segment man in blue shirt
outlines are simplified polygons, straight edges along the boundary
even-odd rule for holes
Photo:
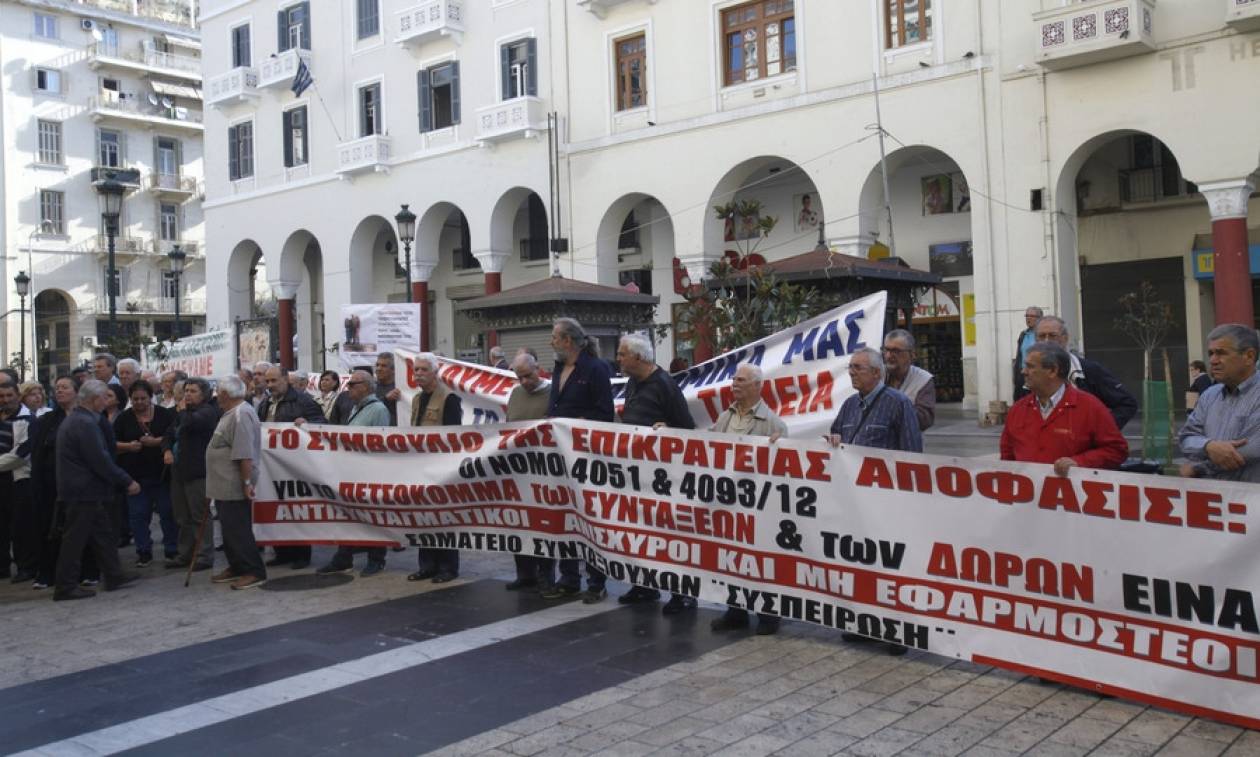
[[[1257,356],[1260,351],[1260,337],[1254,329],[1238,324],[1221,324],[1208,334],[1209,371],[1216,383],[1204,392],[1179,434],[1179,443],[1189,462],[1182,466],[1181,475],[1231,481],[1260,482],[1260,381],[1257,377]]]

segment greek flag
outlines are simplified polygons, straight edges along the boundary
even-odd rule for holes
[[[313,78],[305,60],[299,59],[299,67],[292,81],[291,90],[295,97],[300,97],[305,90],[313,85]]]

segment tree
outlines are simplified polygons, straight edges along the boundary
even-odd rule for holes
[[[1171,466],[1173,443],[1173,417],[1172,374],[1167,348],[1162,349],[1164,382],[1153,381],[1152,355],[1155,349],[1160,347],[1173,324],[1173,310],[1169,303],[1159,298],[1158,291],[1149,280],[1142,280],[1135,291],[1123,295],[1118,301],[1123,313],[1112,321],[1114,328],[1134,340],[1143,350],[1144,370],[1142,420],[1144,457],[1163,457],[1166,465]],[[1167,428],[1159,428],[1164,418],[1156,418],[1166,413]],[[1164,408],[1156,408],[1162,394]]]

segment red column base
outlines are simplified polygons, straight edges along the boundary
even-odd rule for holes
[[[278,299],[279,343],[279,355],[280,365],[287,370],[295,370],[293,348],[293,339],[295,332],[295,299]]]
[[[420,351],[425,352],[430,352],[429,319],[429,305],[428,282],[412,281],[412,299],[414,303],[420,304]]]

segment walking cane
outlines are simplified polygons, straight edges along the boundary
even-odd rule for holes
[[[210,512],[209,501],[206,502],[206,512],[205,516],[199,524],[193,549],[191,559],[188,566],[184,586],[186,588],[190,585],[191,575],[196,565],[201,541],[203,537],[205,527],[210,518]]]

